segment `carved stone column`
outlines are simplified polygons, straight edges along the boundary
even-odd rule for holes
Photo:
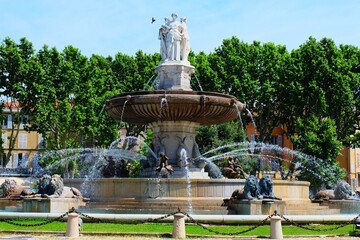
[[[160,81],[159,85],[158,90],[191,90],[190,84],[191,76],[194,72],[194,67],[190,65],[188,61],[166,61],[161,64],[155,68],[155,73],[157,73]]]
[[[195,143],[195,139],[196,131],[200,124],[195,122],[183,121],[158,121],[150,124],[150,126],[153,131],[153,143],[155,149],[163,149],[168,157],[169,159],[169,164],[176,166],[178,160],[178,153],[179,147],[183,146],[185,147],[189,158],[192,156],[193,150]]]

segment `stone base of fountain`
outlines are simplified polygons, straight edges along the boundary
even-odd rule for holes
[[[86,206],[86,202],[81,199],[73,198],[26,198],[24,199],[0,199],[0,207],[1,211],[10,212],[33,212],[56,213],[64,213],[68,211],[73,208],[78,209]]]
[[[309,199],[305,199],[300,201],[292,199],[283,200],[283,201],[276,200],[272,201],[268,200],[231,200],[227,199],[225,201],[229,211],[233,211],[234,214],[243,215],[269,215],[273,214],[275,210],[279,213],[283,215],[320,215],[339,214],[343,212],[340,205],[336,207],[332,208],[328,206],[323,206],[318,203],[312,203]]]
[[[88,181],[83,185],[84,179],[66,179],[65,183],[70,186],[78,188],[91,200],[87,206],[80,210],[84,212],[101,212],[134,214],[147,213],[165,214],[176,212],[178,207],[182,210],[194,214],[272,214],[276,209],[280,214],[289,215],[339,214],[340,210],[331,208],[327,206],[320,206],[309,199],[309,182],[299,181],[295,181],[273,180],[275,196],[282,198],[282,201],[250,201],[240,202],[237,207],[235,201],[231,208],[223,204],[225,198],[230,198],[234,190],[242,188],[245,183],[245,179],[194,179],[178,178],[102,178]]]
[[[36,199],[24,199],[23,202],[22,212],[37,212],[58,213],[63,213],[68,211],[73,208],[76,209],[86,206],[86,201],[85,203],[82,199],[72,198],[49,198],[45,199],[43,198],[40,198]]]
[[[276,211],[280,213],[282,213],[286,212],[286,202],[277,200],[250,200],[252,201],[246,200],[230,200],[225,204],[228,206],[228,210],[232,210],[236,213],[234,214],[245,215],[270,215],[274,213],[274,211]]]
[[[360,201],[358,200],[331,200],[327,201],[322,201],[320,204],[320,206],[326,206],[330,208],[331,209],[340,209],[340,214],[360,214]]]

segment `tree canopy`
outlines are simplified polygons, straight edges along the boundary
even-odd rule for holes
[[[242,115],[243,128],[251,120],[248,111],[256,118],[256,127],[261,141],[268,142],[274,127],[282,125],[288,136],[298,136],[294,138],[295,148],[333,163],[338,153],[338,145],[353,146],[360,146],[359,124],[360,108],[360,51],[358,47],[349,45],[337,45],[330,38],[324,38],[319,41],[311,37],[297,49],[289,52],[285,46],[258,42],[246,43],[233,36],[232,38],[223,40],[223,44],[208,54],[191,52],[189,58],[196,71],[191,83],[193,88],[197,90],[213,91],[233,95],[246,105],[247,110]],[[25,116],[29,116],[28,130],[34,130],[42,134],[47,143],[47,149],[59,149],[71,147],[94,146],[108,146],[118,135],[120,123],[103,112],[105,100],[119,93],[143,90],[151,85],[155,67],[162,61],[159,54],[147,54],[141,51],[136,52],[133,57],[119,52],[113,58],[96,55],[85,57],[77,47],[67,46],[61,51],[44,45],[38,52],[26,38],[22,38],[18,43],[7,37],[0,45],[0,89],[2,98],[1,107],[5,107],[8,101],[18,103],[18,111],[14,112],[13,117],[18,123],[26,121]],[[236,134],[228,130],[233,124],[216,127],[211,126],[199,139],[200,148],[205,149],[209,146],[239,139],[241,131]],[[13,135],[8,137],[11,142],[16,138],[16,130]],[[227,132],[228,138],[221,136],[221,131]],[[215,135],[207,137],[211,133]]]

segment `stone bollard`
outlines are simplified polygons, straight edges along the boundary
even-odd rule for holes
[[[186,238],[185,225],[185,215],[181,213],[176,213],[174,216],[173,228],[172,235],[173,238],[181,239],[185,239]]]
[[[272,218],[271,216],[270,233],[270,239],[283,239],[283,234],[282,230],[281,217],[279,216],[273,216]]]
[[[67,224],[66,237],[79,237],[79,221],[78,214],[76,213],[69,213],[68,215]]]

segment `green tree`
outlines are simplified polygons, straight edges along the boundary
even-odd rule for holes
[[[280,108],[281,122],[286,124],[289,135],[295,135],[296,118],[300,117],[305,119],[312,115],[316,115],[320,118],[330,118],[334,120],[336,125],[336,134],[339,140],[348,145],[346,140],[349,135],[354,134],[357,127],[359,112],[357,99],[359,94],[357,91],[359,84],[359,74],[356,65],[358,64],[359,54],[357,49],[347,47],[343,46],[341,51],[331,39],[324,38],[318,42],[310,36],[309,40],[298,49],[292,51],[291,56],[291,64],[288,76],[279,88],[281,95],[281,106]]]
[[[209,91],[216,92],[221,92],[221,82],[217,75],[216,71],[212,69],[212,66],[210,62],[210,59],[214,57],[214,56],[213,52],[208,55],[207,56],[204,52],[200,52],[199,54],[195,56],[194,61],[195,70],[196,70],[194,78],[191,83],[192,89],[201,90],[200,85],[203,90]]]
[[[209,56],[210,68],[215,70],[214,74],[207,68],[205,63],[202,69],[202,75],[218,76],[212,82],[210,77],[207,78],[208,84],[217,84],[214,86],[219,86],[218,82],[222,84],[216,90],[233,95],[246,104],[247,109],[244,113],[242,119],[244,127],[253,119],[249,114],[256,115],[256,126],[262,140],[268,142],[274,128],[280,124],[279,105],[280,98],[278,90],[282,80],[287,77],[287,71],[290,55],[284,46],[279,45],[277,46],[272,43],[262,44],[256,40],[250,45],[239,41],[235,36],[230,39],[225,39],[221,47],[216,49],[215,54]]]
[[[285,47],[280,45],[276,46],[272,43],[267,43],[261,46],[258,42],[254,42],[250,47],[250,51],[248,65],[248,71],[253,82],[257,82],[257,88],[252,91],[254,91],[254,95],[247,98],[248,108],[250,112],[256,114],[256,128],[260,135],[260,139],[265,142],[270,142],[270,138],[275,127],[279,126],[280,122],[278,113],[279,111],[279,99],[280,99],[278,90],[280,82],[285,76],[286,62],[287,58],[290,56]]]
[[[36,98],[36,95],[31,90],[31,83],[36,79],[37,66],[34,60],[34,55],[35,51],[31,43],[25,38],[21,38],[18,44],[9,38],[6,38],[0,46],[0,87],[1,85],[0,94],[2,99],[1,102],[2,108],[8,108],[11,121],[12,119],[10,126],[6,126],[10,129],[8,137],[8,145],[6,157],[3,163],[3,168],[9,161],[21,128],[22,128],[27,124],[29,112],[26,106],[30,100]]]
[[[236,121],[225,123],[218,125],[201,126],[197,131],[196,142],[198,143],[200,152],[204,153],[215,148],[231,143],[238,142],[242,142],[245,138],[245,133]]]
[[[335,158],[339,156],[342,146],[341,142],[337,139],[335,122],[329,118],[323,119],[319,119],[316,115],[312,115],[305,119],[298,118],[296,127],[297,135],[293,136],[292,140],[296,149],[310,156],[316,156],[314,157],[308,157],[294,160],[300,164],[297,169],[300,173],[299,179],[309,181],[312,187],[318,190],[320,188],[326,186],[332,187],[337,181],[343,179],[344,175],[344,170],[340,168]]]
[[[46,45],[37,55],[41,70],[40,75],[37,81],[38,101],[30,106],[33,110],[32,115],[32,129],[37,131],[42,134],[46,144],[47,149],[53,149],[74,148],[82,146],[84,129],[86,128],[84,119],[86,118],[85,113],[87,110],[84,108],[88,102],[80,102],[84,100],[81,96],[82,92],[87,90],[82,83],[87,82],[86,75],[87,58],[81,54],[79,50],[71,46],[66,47],[61,54],[54,48],[49,50]]]
[[[114,74],[111,68],[112,62],[112,58],[107,58],[97,55],[92,55],[87,66],[87,71],[86,75],[87,81],[85,81],[83,87],[85,91],[80,95],[83,102],[88,102],[84,107],[84,114],[86,115],[84,125],[84,129],[83,134],[91,146],[100,146],[105,147],[110,145],[110,143],[119,137],[119,124],[116,120],[112,118],[104,111],[106,99],[120,93],[122,85],[117,81],[115,79]],[[91,108],[87,107],[91,105]]]

